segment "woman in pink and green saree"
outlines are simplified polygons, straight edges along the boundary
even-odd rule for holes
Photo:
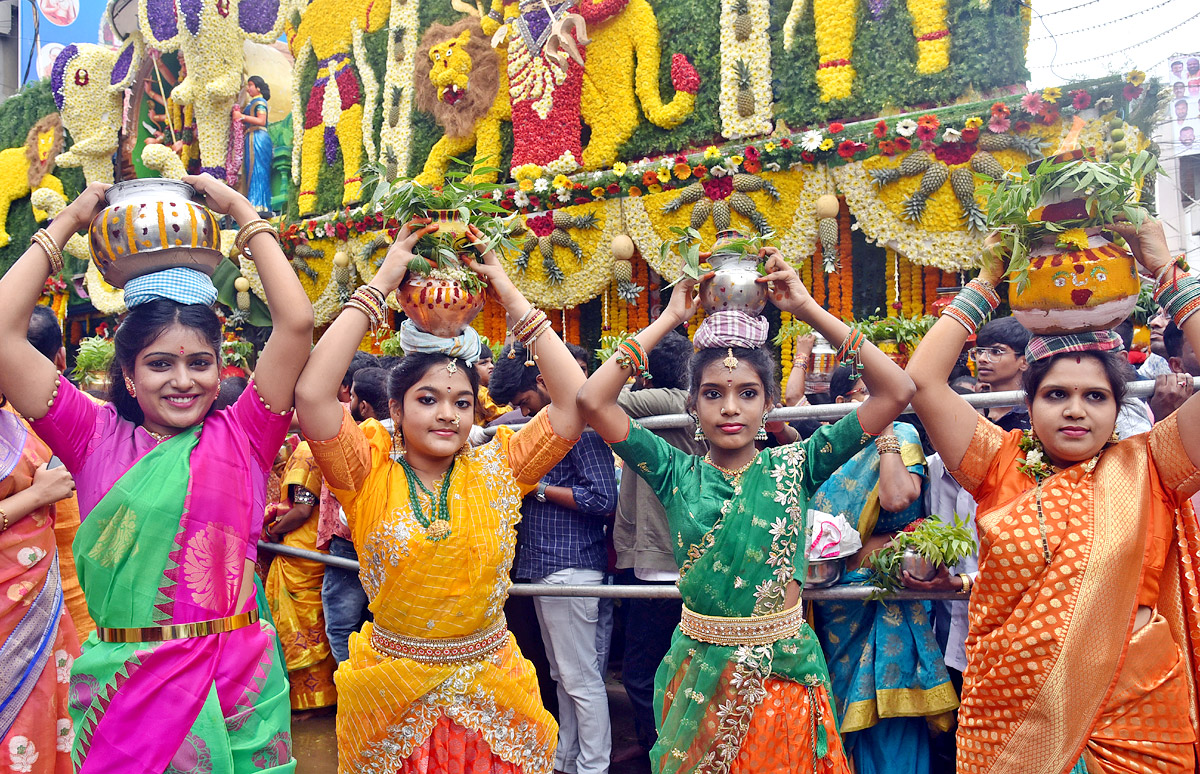
[[[294,386],[312,338],[312,308],[277,243],[244,197],[208,176],[187,178],[214,211],[236,218],[264,285],[275,327],[258,363],[260,377],[227,409],[212,411],[219,381],[221,325],[213,309],[216,293],[208,276],[190,268],[173,268],[129,280],[124,291],[130,311],[116,332],[110,403],[97,406],[24,342],[24,323],[56,258],[53,248],[87,225],[103,204],[104,185],[92,185],[62,212],[0,282],[0,388],[75,476],[82,522],[74,544],[79,579],[97,627],[71,669],[72,760],[78,773],[292,771],[288,683],[272,626],[260,618],[253,563],[264,514],[266,477],[289,425]]]

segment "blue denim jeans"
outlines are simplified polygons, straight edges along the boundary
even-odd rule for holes
[[[338,663],[348,660],[348,639],[351,633],[358,631],[369,617],[367,597],[363,589],[357,572],[334,567],[326,566],[322,586],[322,596],[327,636],[333,656]],[[358,561],[358,555],[352,542],[337,536],[332,536],[328,550],[331,555]]]

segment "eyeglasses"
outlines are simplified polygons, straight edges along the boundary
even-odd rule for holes
[[[991,347],[976,347],[968,350],[968,354],[977,362],[984,359],[991,361],[998,360],[1007,354],[1015,351],[1003,346],[993,346]]]

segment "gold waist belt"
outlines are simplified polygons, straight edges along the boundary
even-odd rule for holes
[[[96,627],[99,641],[111,643],[130,643],[153,642],[201,637],[236,630],[256,623],[259,619],[259,609],[254,609],[247,612],[219,619],[186,624],[135,628]]]
[[[467,636],[450,638],[423,638],[401,635],[387,630],[377,624],[373,626],[370,641],[371,646],[380,653],[397,658],[405,658],[425,664],[453,664],[480,660],[501,648],[507,640],[508,634],[506,620],[502,615],[498,620],[484,629]]]
[[[725,646],[750,645],[765,645],[796,636],[804,622],[802,605],[798,604],[791,609],[763,616],[747,617],[721,617],[704,615],[692,611],[685,605],[682,610],[680,629],[684,634],[698,641]]]

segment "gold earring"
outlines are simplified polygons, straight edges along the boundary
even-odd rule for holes
[[[136,398],[136,393],[135,386],[131,378],[127,374],[124,378],[124,383],[128,392],[132,398]]]
[[[404,452],[403,437],[402,433],[398,427],[393,432],[392,438],[393,442],[393,451],[401,454]]]
[[[1120,439],[1119,435],[1115,427],[1110,438],[1110,443],[1119,443]]]

